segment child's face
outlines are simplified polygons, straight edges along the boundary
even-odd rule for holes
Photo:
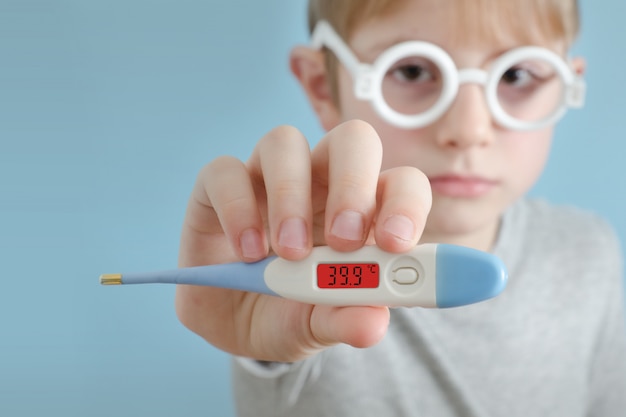
[[[399,166],[413,166],[424,172],[430,179],[433,193],[433,205],[423,240],[432,240],[454,242],[493,239],[502,213],[513,202],[528,191],[540,175],[548,157],[553,131],[552,127],[529,131],[515,131],[502,128],[495,123],[486,104],[483,86],[470,83],[461,85],[454,103],[442,117],[426,127],[410,130],[394,127],[377,115],[370,103],[355,98],[351,76],[340,66],[338,82],[341,120],[362,119],[372,124],[380,135],[384,148],[383,169]],[[456,29],[449,22],[446,2],[430,1],[410,1],[397,13],[360,25],[348,43],[361,62],[373,62],[380,53],[394,44],[408,40],[428,41],[442,47],[452,58],[458,68],[487,68],[493,60],[508,50],[526,44],[512,36],[501,36],[497,42],[474,42],[470,44],[453,41],[450,33]],[[556,42],[542,45],[562,55],[565,51],[562,44]]]

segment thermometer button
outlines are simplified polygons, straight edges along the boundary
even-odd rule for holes
[[[417,292],[419,292],[425,281],[426,276],[425,274],[423,265],[414,256],[401,256],[389,264],[388,269],[390,288],[396,294],[404,297],[411,296]]]
[[[400,285],[412,285],[416,283],[419,279],[420,275],[418,270],[411,266],[400,266],[393,270],[393,282]]]

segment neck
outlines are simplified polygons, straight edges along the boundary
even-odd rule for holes
[[[469,247],[487,252],[492,250],[496,242],[500,225],[499,221],[484,226],[476,230],[469,231],[465,233],[449,233],[429,230],[427,226],[420,240],[420,243],[443,243],[459,245]]]

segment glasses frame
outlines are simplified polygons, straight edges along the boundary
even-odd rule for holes
[[[421,41],[407,41],[392,46],[379,55],[372,64],[360,62],[353,52],[327,21],[322,20],[318,22],[313,32],[310,45],[313,49],[321,50],[324,46],[332,51],[352,76],[355,98],[369,101],[380,116],[391,124],[401,128],[410,129],[420,128],[432,123],[442,116],[449,108],[455,99],[461,84],[474,83],[484,86],[487,105],[495,121],[502,127],[514,130],[533,130],[543,128],[553,124],[563,117],[568,108],[580,108],[584,105],[586,93],[586,84],[582,76],[575,73],[569,65],[556,53],[546,48],[534,46],[519,47],[506,52],[495,60],[488,71],[480,68],[470,68],[458,69],[449,54],[437,45]],[[552,65],[563,82],[563,90],[560,104],[553,113],[538,121],[527,121],[515,118],[508,114],[499,103],[497,89],[502,76],[512,65],[530,59],[539,59]],[[417,115],[409,115],[398,112],[389,106],[384,98],[382,89],[383,79],[392,65],[404,58],[417,55],[432,60],[441,70],[443,82],[441,95],[435,104],[427,111]]]

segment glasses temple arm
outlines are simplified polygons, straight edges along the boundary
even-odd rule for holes
[[[320,50],[325,46],[331,50],[348,70],[352,74],[356,74],[361,64],[357,58],[352,52],[346,44],[327,21],[322,20],[317,23],[313,32],[310,44],[312,48]]]

